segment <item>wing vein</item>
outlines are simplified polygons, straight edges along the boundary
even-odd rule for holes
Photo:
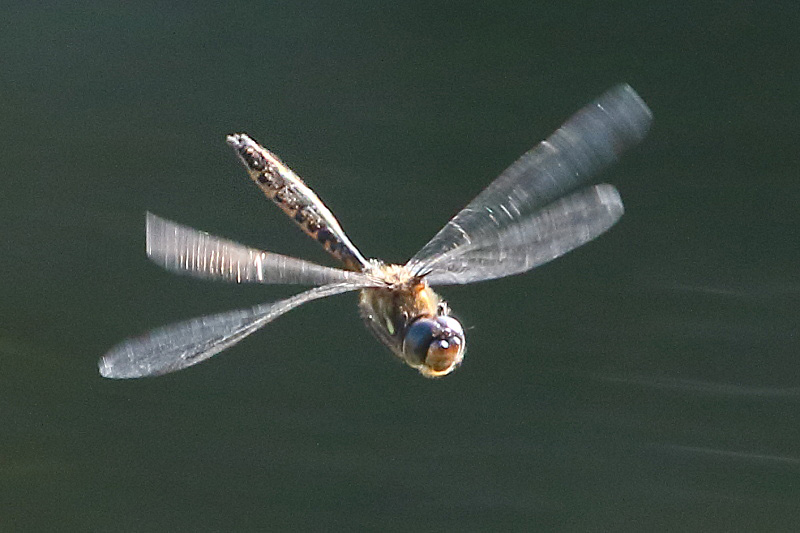
[[[414,274],[430,273],[427,279],[432,283],[466,283],[501,277],[526,271],[595,238],[616,222],[623,210],[617,191],[609,184],[577,190],[618,159],[622,152],[640,142],[648,131],[652,118],[650,110],[630,86],[619,84],[576,113],[553,134],[515,162],[444,226],[406,265]]]
[[[238,283],[249,282],[269,284],[297,284],[320,285],[357,279],[364,274],[327,267],[299,259],[254,249],[159,217],[147,212],[146,223],[147,255],[152,261],[168,270],[201,278],[234,282]]]
[[[101,375],[108,378],[120,379],[159,375],[183,369],[205,360],[235,344],[283,314],[309,301],[363,288],[375,284],[365,276],[359,280],[333,284],[317,287],[283,300],[263,304],[250,308],[201,317],[159,328],[139,337],[126,340],[114,347],[99,360],[99,368]]]

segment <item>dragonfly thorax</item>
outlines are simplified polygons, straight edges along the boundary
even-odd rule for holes
[[[463,329],[458,321],[449,315],[449,308],[428,285],[424,277],[417,276],[404,266],[396,265],[386,265],[375,262],[368,273],[383,282],[384,287],[362,289],[359,305],[361,315],[370,331],[408,365],[419,370],[425,377],[439,377],[451,372],[462,362],[465,344]]]

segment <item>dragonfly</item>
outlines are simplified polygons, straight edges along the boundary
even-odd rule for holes
[[[462,364],[466,347],[464,328],[432,287],[473,283],[523,273],[548,262],[600,236],[618,221],[624,210],[618,191],[609,184],[590,185],[592,179],[645,137],[653,120],[651,110],[627,83],[613,87],[569,118],[556,132],[523,155],[473,199],[403,266],[365,257],[349,239],[335,217],[314,192],[276,156],[243,133],[226,137],[255,184],[309,236],[321,244],[341,265],[341,269],[256,249],[146,213],[146,253],[150,260],[172,272],[207,279],[239,283],[312,285],[310,289],[288,298],[238,310],[209,315],[163,327],[119,343],[99,359],[99,372],[106,378],[135,378],[166,374],[195,365],[232,346],[285,313],[308,302],[351,291],[359,291],[358,309],[367,328],[402,361],[430,379],[445,376]]]

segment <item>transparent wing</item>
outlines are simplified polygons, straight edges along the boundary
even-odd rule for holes
[[[322,266],[314,263],[278,254],[257,250],[159,217],[148,212],[146,216],[146,248],[148,257],[154,262],[170,271],[202,278],[244,283],[248,282],[270,284],[300,284],[321,285],[355,279],[360,275],[358,273]]]
[[[629,85],[619,85],[609,90],[592,103],[580,110],[546,140],[521,157],[443,227],[406,265],[416,274],[441,270],[441,277],[451,283],[490,279],[526,270],[541,262],[531,261],[533,250],[521,251],[523,246],[507,244],[534,231],[541,221],[539,216],[531,218],[532,214],[580,186],[618,159],[622,152],[641,141],[648,130],[652,119],[651,111]],[[556,249],[572,242],[574,247],[587,241],[564,237],[564,241],[554,238],[549,241]],[[580,213],[582,208],[576,198],[574,205],[554,207],[554,212],[568,208]],[[460,247],[483,251],[482,255],[457,252]],[[604,217],[594,223],[586,222],[587,226],[602,228]],[[531,225],[516,231],[511,228],[518,223]],[[508,253],[511,248],[518,249],[519,253]],[[518,260],[518,265],[506,264]],[[466,281],[456,281],[460,275]]]
[[[621,216],[624,210],[619,194],[613,186],[603,184],[578,191],[554,202],[527,218],[498,232],[493,242],[480,241],[458,247],[442,255],[429,267],[433,270],[426,278],[431,285],[462,284],[502,277],[524,272],[554,259],[592,240],[610,228]]]
[[[114,347],[99,360],[99,371],[103,377],[116,379],[145,377],[170,373],[193,365],[205,360],[236,343],[278,317],[296,307],[309,301],[361,288],[368,285],[367,281],[348,282],[317,287],[284,300],[260,305],[251,308],[196,318],[154,330],[140,337],[129,339]]]

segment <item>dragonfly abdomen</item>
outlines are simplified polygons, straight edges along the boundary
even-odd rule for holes
[[[244,134],[228,136],[228,142],[236,151],[250,176],[268,198],[270,199],[296,223],[305,233],[318,242],[332,255],[343,263],[348,269],[360,271],[366,267],[367,261],[347,238],[333,215],[317,196],[306,186],[304,182],[277,157]]]

